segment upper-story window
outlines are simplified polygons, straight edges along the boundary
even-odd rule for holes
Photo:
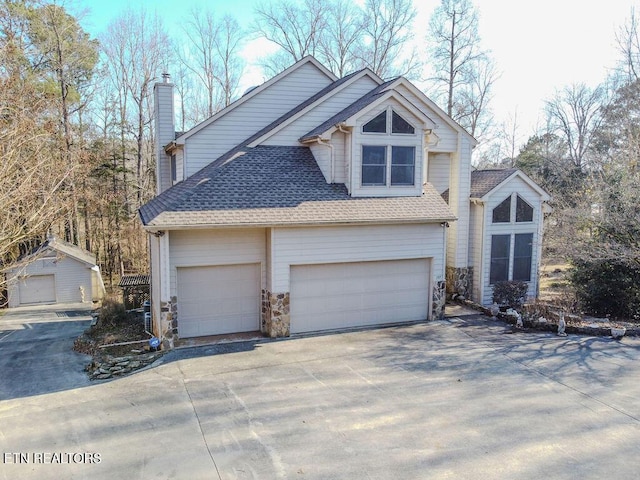
[[[363,132],[368,133],[386,133],[387,129],[387,112],[383,111],[378,115],[368,122],[363,126]]]
[[[415,179],[415,147],[401,146],[390,146],[364,145],[362,148],[362,186],[371,186],[413,186]],[[386,181],[390,178],[390,182]]]
[[[362,168],[361,185],[366,186],[414,186],[416,173],[416,151],[415,142],[404,136],[416,133],[413,126],[401,116],[389,107],[362,126],[363,133],[372,134],[382,134],[376,139],[371,138],[371,143],[362,146]],[[403,136],[402,141],[399,136]]]
[[[401,116],[391,109],[382,112],[365,124],[363,125],[362,130],[365,133],[380,133],[403,134],[414,134],[415,130],[413,126]],[[388,125],[391,124],[391,132],[388,131]],[[391,117],[389,122],[388,117]]]
[[[392,125],[391,134],[414,134],[415,130],[413,126],[398,114],[392,110]]]
[[[510,195],[497,206],[493,209],[492,216],[492,223],[509,223],[515,220],[515,222],[533,222],[533,207],[518,195]]]

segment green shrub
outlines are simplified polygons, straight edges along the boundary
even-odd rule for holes
[[[577,297],[582,307],[587,313],[600,316],[609,315],[615,318],[622,318],[639,320],[640,308],[640,267],[631,266],[621,262],[596,260],[575,262],[569,276],[569,280],[575,289]]]
[[[508,306],[514,308],[519,308],[525,303],[528,289],[528,286],[527,282],[521,281],[499,281],[494,284],[493,293],[493,301],[500,306]]]

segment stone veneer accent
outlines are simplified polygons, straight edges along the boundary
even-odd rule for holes
[[[161,306],[160,331],[158,332],[152,332],[162,339],[163,349],[172,349],[174,346],[174,341],[177,339],[178,325],[177,297],[173,296],[169,302],[162,302]]]
[[[445,307],[447,295],[446,294],[446,287],[444,281],[440,281],[435,284],[433,289],[432,310],[432,316],[434,320],[439,320],[444,318],[445,312]]]
[[[272,293],[265,289],[262,289],[262,331],[271,338],[282,337],[286,337],[290,336],[290,297],[288,292],[282,293]]]
[[[472,294],[473,282],[473,267],[460,268],[450,267],[446,267],[446,288],[448,296],[453,297],[454,295],[463,299],[470,299]]]

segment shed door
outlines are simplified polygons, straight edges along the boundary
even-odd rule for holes
[[[26,277],[19,282],[20,304],[23,304],[56,303],[55,285],[55,277],[52,273],[51,275],[39,275]]]
[[[190,267],[181,267],[177,269],[178,311],[178,328],[180,338],[254,331],[259,330],[260,303],[260,264],[244,264],[242,265]]]
[[[291,289],[290,296],[291,332],[295,333],[422,320],[427,320],[429,306],[430,264],[428,259],[401,260],[311,265],[291,266]]]

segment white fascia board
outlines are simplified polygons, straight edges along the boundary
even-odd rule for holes
[[[517,177],[521,178],[527,184],[535,191],[540,195],[542,201],[546,202],[550,200],[551,196],[539,186],[528,176],[523,172],[517,169],[515,172],[497,185],[482,197],[478,200],[485,202],[492,196],[495,191],[503,185],[509,182],[513,179]]]
[[[398,85],[403,85],[419,98],[420,98],[427,107],[435,112],[440,118],[444,122],[459,133],[467,137],[471,143],[472,147],[474,147],[478,144],[478,140],[470,134],[458,123],[454,120],[435,103],[430,99],[417,87],[412,83],[402,76],[395,81],[391,85],[389,88],[393,88]]]
[[[275,127],[271,130],[249,144],[248,146],[252,148],[259,145],[263,142],[283,129],[331,97],[356,81],[367,75],[379,85],[383,83],[383,82],[377,75],[367,68],[361,71],[345,82],[325,95],[306,107]]]
[[[312,56],[306,56],[294,64],[242,96],[223,109],[219,111],[212,116],[185,132],[174,141],[178,144],[183,144],[187,138],[202,130],[209,125],[263,91],[270,86],[307,63],[311,63],[332,81],[336,81],[337,77]]]

